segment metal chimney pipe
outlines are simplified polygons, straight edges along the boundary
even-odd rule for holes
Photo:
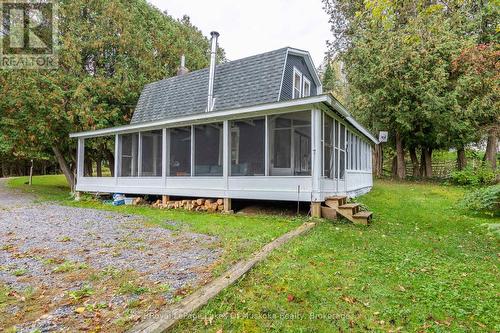
[[[217,44],[219,33],[215,31],[211,32],[212,37],[211,42],[211,52],[210,63],[209,74],[208,95],[207,112],[213,111],[214,101],[214,96],[213,98],[214,90],[215,69],[216,65]]]
[[[181,64],[177,71],[177,76],[181,76],[189,73],[189,71],[185,66],[185,57],[184,53],[181,57]]]

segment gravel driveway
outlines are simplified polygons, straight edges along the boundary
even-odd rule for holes
[[[176,301],[198,285],[210,278],[211,270],[221,255],[217,239],[206,235],[172,231],[157,227],[148,226],[141,217],[96,210],[60,206],[55,204],[35,204],[32,197],[6,188],[4,180],[0,180],[0,292],[4,293],[4,300],[0,295],[0,332],[15,325],[19,332],[31,332],[37,329],[41,332],[64,331],[83,331],[97,329],[105,331],[121,331],[159,310],[164,304]]]

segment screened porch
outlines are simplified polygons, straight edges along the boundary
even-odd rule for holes
[[[252,117],[223,119],[216,121],[192,124],[172,125],[133,132],[123,132],[95,137],[78,137],[78,191],[188,196],[219,197],[249,199],[278,200],[322,201],[325,196],[337,193],[345,193],[371,187],[371,144],[345,121],[331,112],[323,110],[306,110],[262,115]]]

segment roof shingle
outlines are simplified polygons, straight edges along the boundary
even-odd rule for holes
[[[260,104],[276,102],[278,100],[282,77],[288,48],[284,48],[222,64],[216,66],[214,89],[215,102],[213,111],[219,111]],[[176,76],[146,85],[141,95],[132,119],[131,124],[162,120],[180,116],[205,112],[207,107],[209,70],[205,68],[182,76]]]

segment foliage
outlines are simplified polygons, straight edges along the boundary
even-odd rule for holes
[[[419,149],[427,154],[426,159],[432,158],[432,150],[454,148],[461,149],[485,136],[493,134],[488,129],[499,124],[498,87],[498,1],[453,0],[446,3],[420,0],[385,1],[359,0],[323,0],[326,11],[330,14],[334,41],[330,45],[330,52],[343,62],[349,86],[348,106],[361,122],[374,132],[389,130],[391,140],[388,144],[394,147],[397,135],[404,149]],[[420,163],[425,166],[425,161],[421,157]]]
[[[342,103],[346,104],[347,94],[347,83],[344,77],[342,69],[342,63],[337,60],[331,59],[327,59],[326,65],[322,80],[323,82],[323,88],[324,92],[328,92],[332,94]]]
[[[494,216],[500,217],[500,185],[495,185],[487,187],[480,188],[466,194],[460,203],[460,206],[471,211],[478,213]]]
[[[470,185],[474,186],[495,184],[497,176],[496,172],[492,170],[490,166],[483,164],[476,167],[470,166],[460,171],[453,171],[450,176],[450,180],[453,184],[458,185]]]
[[[60,19],[59,24],[59,69],[49,70],[0,70],[0,155],[31,157],[53,155],[54,148],[60,151],[66,161],[59,160],[62,169],[67,163],[69,168],[75,168],[75,142],[69,140],[68,133],[119,125],[129,122],[140,93],[144,85],[152,81],[175,75],[181,54],[185,54],[188,67],[192,70],[203,68],[208,64],[206,53],[210,42],[186,17],[180,21],[163,13],[143,0],[124,1],[120,0],[59,0]]]

